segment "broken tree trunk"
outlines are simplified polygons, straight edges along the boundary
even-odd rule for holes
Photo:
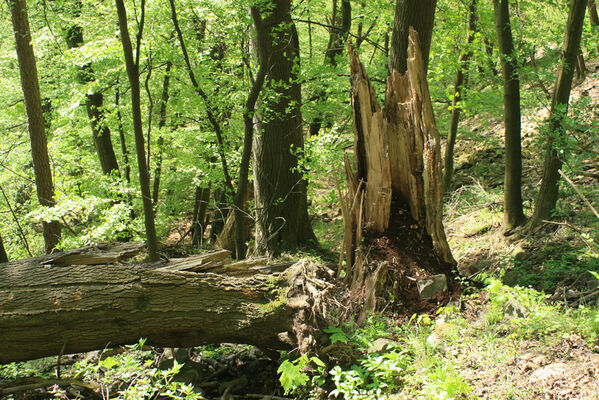
[[[381,109],[365,69],[353,47],[349,46],[351,61],[352,104],[354,119],[355,145],[354,149],[355,165],[353,170],[346,157],[346,170],[349,192],[342,204],[346,227],[346,238],[344,246],[349,274],[354,289],[368,292],[363,294],[367,307],[373,310],[376,302],[374,292],[387,275],[384,270],[402,268],[401,262],[418,267],[427,256],[427,265],[419,266],[431,273],[449,273],[455,264],[445,234],[442,222],[443,192],[441,170],[440,139],[436,126],[426,76],[426,70],[420,50],[417,34],[412,28],[410,32],[406,75],[394,70],[388,80],[385,109]],[[365,242],[379,247],[380,253],[387,256],[398,251],[404,253],[387,259],[388,263],[382,263],[373,269],[374,273],[368,273],[365,266],[368,262],[364,254],[369,253],[360,247],[363,230]],[[428,250],[422,246],[429,241],[431,246]],[[415,252],[433,253],[416,255],[408,254]]]
[[[308,315],[315,305],[299,287],[305,287],[306,275],[326,272],[327,268],[304,262],[293,265],[258,266],[258,262],[225,264],[213,269],[224,273],[198,273],[176,270],[186,266],[192,268],[200,263],[224,258],[221,251],[203,258],[199,256],[192,260],[175,260],[165,267],[153,269],[143,265],[61,265],[52,263],[56,255],[0,264],[0,364],[54,355],[87,351],[136,342],[141,338],[147,338],[146,344],[173,347],[183,347],[228,342],[252,344],[267,349],[287,349],[314,341],[298,323],[297,313],[301,310]],[[327,287],[311,287],[311,291],[326,293]]]

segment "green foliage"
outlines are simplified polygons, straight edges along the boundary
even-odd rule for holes
[[[285,394],[291,393],[307,383],[310,379],[306,371],[309,364],[312,364],[316,366],[316,371],[322,373],[323,369],[325,365],[319,358],[314,356],[310,357],[303,355],[302,356],[292,361],[284,360],[280,365],[277,371],[280,375],[280,381],[282,386],[285,391]]]

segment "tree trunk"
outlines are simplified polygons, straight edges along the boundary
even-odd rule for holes
[[[94,91],[86,93],[86,107],[92,131],[92,135],[103,173],[108,175],[114,172],[118,174],[119,171],[118,164],[111,140],[111,131],[107,124],[103,108],[104,97],[101,92]],[[80,48],[84,44],[83,35],[83,28],[77,23],[68,28],[65,37],[68,49]],[[80,66],[79,77],[79,81],[83,84],[88,84],[96,79],[90,63]],[[76,19],[80,18],[82,5],[81,0],[76,0],[71,8],[72,17]]]
[[[299,69],[299,42],[296,29],[291,19],[290,8],[290,0],[267,3],[269,12],[262,15],[266,34],[258,46],[266,49],[269,55],[267,73],[263,89],[270,95],[265,97],[263,114],[256,116],[258,130],[260,134],[254,136],[253,146],[254,156],[253,166],[254,176],[257,233],[256,238],[257,249],[259,253],[275,254],[283,248],[295,248],[300,245],[316,241],[308,216],[306,183],[298,167],[297,153],[303,149],[303,139],[301,105],[301,85],[298,79]]]
[[[331,23],[333,26],[330,30],[329,41],[325,55],[324,65],[329,65],[333,67],[337,67],[337,62],[336,58],[342,54],[351,26],[351,5],[350,0],[341,0],[341,10],[342,16],[340,20],[341,24],[338,27],[337,8],[337,0],[333,0],[333,13]],[[320,113],[309,125],[309,136],[316,136],[320,130],[323,121],[323,117]],[[318,105],[326,100],[326,93],[323,89],[316,97],[315,101]]]
[[[8,262],[8,258],[4,245],[3,240],[1,234],[0,236],[0,263],[4,263]]]
[[[134,131],[140,183],[144,212],[144,216],[148,253],[150,261],[157,261],[159,258],[157,251],[157,240],[154,219],[154,215],[150,187],[150,179],[146,162],[145,149],[145,143],[143,131],[141,109],[141,96],[139,80],[139,62],[134,60],[132,47],[127,22],[126,8],[123,0],[115,0],[118,14],[120,34],[124,55],[126,67],[131,89],[131,101]],[[140,36],[137,40],[141,40]]]
[[[10,10],[16,45],[16,49],[18,60],[29,134],[31,145],[33,165],[39,204],[46,207],[55,207],[54,192],[42,109],[37,69],[32,43],[27,10],[26,0],[9,0],[8,5]],[[61,237],[60,226],[57,221],[42,221],[46,254],[52,252],[56,247]]]
[[[410,27],[412,27],[418,32],[422,48],[421,49],[426,74],[428,66],[429,55],[437,0],[396,0],[394,22],[389,59],[389,74],[391,75],[394,69],[403,74],[407,71],[408,39]]]
[[[458,69],[456,73],[456,77],[452,102],[452,111],[450,123],[450,129],[448,134],[444,161],[445,161],[443,184],[445,192],[449,191],[453,176],[454,158],[454,149],[456,140],[460,115],[462,109],[461,105],[462,97],[465,81],[465,76],[469,61],[473,53],[470,47],[474,41],[476,32],[478,31],[476,24],[477,20],[477,0],[472,0],[469,7],[468,30],[465,52],[460,55],[458,62]]]
[[[579,51],[577,56],[576,69],[576,79],[579,80],[584,80],[585,77],[588,70],[587,70],[584,58],[582,51],[579,47]]]
[[[351,281],[352,290],[362,294],[365,304],[361,317],[375,309],[379,291],[389,271],[415,268],[431,274],[450,274],[455,263],[447,242],[442,222],[443,191],[441,169],[440,142],[425,74],[425,68],[417,33],[411,29],[407,58],[407,72],[404,76],[395,69],[388,82],[384,112],[377,102],[374,90],[354,48],[350,46],[352,88],[351,92],[354,123],[355,143],[354,147],[355,167],[351,167],[346,156],[346,169],[349,193],[341,202],[345,228],[344,248],[348,277]],[[391,278],[392,293],[404,290],[410,283],[398,282],[403,276]],[[375,273],[367,273],[367,253],[370,260],[379,256],[387,261],[370,269]],[[398,292],[393,298],[400,297]]]
[[[167,116],[167,106],[169,98],[170,72],[172,67],[172,63],[169,59],[166,64],[165,75],[163,81],[163,88],[160,106],[159,123],[158,121],[159,135],[157,142],[156,163],[153,186],[152,199],[155,210],[157,206],[159,196],[160,182],[162,169],[163,155],[163,144],[164,146],[163,130],[166,124]]]
[[[598,26],[599,24],[599,17],[597,11],[596,5],[596,1],[594,0],[588,0],[588,5],[589,15],[590,21],[592,26]]]
[[[47,257],[0,264],[0,329],[2,336],[0,343],[0,364],[60,354],[76,353],[137,342],[141,338],[147,338],[147,344],[174,347],[186,347],[227,342],[251,344],[268,349],[290,349],[296,340],[289,343],[281,342],[280,338],[299,337],[294,326],[294,310],[309,306],[306,295],[300,295],[293,287],[302,274],[323,268],[306,262],[290,268],[230,264],[211,270],[216,272],[178,272],[194,264],[193,259],[179,260],[163,268],[153,269],[138,265],[54,265]],[[200,267],[208,263],[196,262]]]
[[[506,233],[524,223],[525,219],[522,206],[521,184],[522,176],[521,135],[520,94],[518,67],[515,53],[510,21],[508,0],[494,0],[495,20],[504,78],[504,109],[505,143],[504,157],[505,167],[503,228]]]
[[[548,132],[546,136],[545,157],[542,181],[538,196],[535,205],[532,224],[536,224],[551,217],[551,211],[555,208],[558,198],[559,173],[563,160],[559,158],[558,150],[554,145],[554,139],[565,136],[563,120],[567,114],[574,71],[580,46],[581,37],[587,0],[571,0],[563,47],[562,66],[558,75],[554,90],[550,112]]]
[[[199,246],[205,229],[207,224],[206,221],[206,213],[211,191],[211,186],[204,188],[197,186],[196,189],[192,228],[192,244],[195,246]]]
[[[118,78],[117,81],[117,85],[115,97],[115,101],[117,116],[118,129],[121,146],[121,150],[123,159],[124,167],[124,173],[127,184],[131,184],[131,180],[130,173],[131,167],[129,161],[129,154],[126,142],[126,139],[123,125],[122,116],[120,109],[120,90],[118,86]]]

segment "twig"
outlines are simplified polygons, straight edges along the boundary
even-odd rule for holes
[[[559,174],[570,184],[575,191],[592,211],[597,218],[599,219],[599,213],[593,206],[586,197],[570,179],[560,170],[558,170]]]
[[[99,386],[94,384],[88,383],[74,379],[51,379],[47,380],[44,380],[34,383],[10,387],[0,388],[0,395],[16,393],[25,391],[32,390],[55,385],[62,386],[77,386],[92,390],[96,390]]]
[[[0,185],[0,190],[12,215],[14,220],[17,225],[20,235],[24,243],[26,250],[27,250],[30,257],[34,257],[31,251],[27,240],[18,218],[11,205],[2,187]]]
[[[549,224],[566,226],[567,227],[579,234],[580,237],[583,241],[595,254],[599,254],[599,249],[593,244],[585,238],[583,234],[584,232],[568,223],[569,222],[560,222],[545,220],[541,222]]]
[[[594,297],[598,297],[599,295],[599,290],[597,290],[593,292],[580,298],[580,299],[575,302],[572,303],[572,307],[576,307],[582,303]]]

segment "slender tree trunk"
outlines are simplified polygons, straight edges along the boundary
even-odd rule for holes
[[[333,11],[332,22],[331,22],[336,29],[330,28],[329,42],[325,54],[324,64],[336,67],[337,63],[336,57],[340,56],[343,52],[351,26],[351,5],[350,0],[341,0],[341,14],[342,14],[340,27],[338,27],[337,19],[337,0],[333,0]],[[319,114],[309,126],[309,136],[316,136],[320,130],[323,120],[323,115]],[[323,89],[318,95],[315,101],[317,104],[326,101],[326,93]]]
[[[37,68],[33,49],[28,17],[26,0],[8,0],[16,44],[16,49],[18,60],[29,134],[30,139],[38,200],[41,206],[51,207],[55,206],[54,193],[42,108]],[[61,237],[60,226],[57,221],[42,221],[46,253],[51,253],[56,247]]]
[[[589,15],[590,21],[592,26],[598,26],[599,24],[599,16],[597,12],[596,4],[596,0],[588,0],[588,5]]]
[[[3,263],[8,262],[8,258],[4,245],[3,240],[1,234],[0,236],[0,263]]]
[[[143,130],[141,110],[141,94],[139,80],[139,60],[134,60],[132,47],[127,22],[127,17],[125,5],[123,0],[115,0],[118,15],[120,32],[127,72],[131,88],[131,95],[133,122],[140,183],[144,212],[147,244],[149,257],[150,261],[157,261],[159,258],[157,251],[157,240],[154,220],[154,216],[150,188],[150,181],[145,153],[145,144]],[[141,34],[138,34],[138,40],[141,40]],[[143,25],[139,28],[144,29]]]
[[[192,227],[192,244],[196,246],[200,245],[203,234],[207,224],[206,219],[206,213],[211,191],[211,186],[204,188],[197,186],[196,188]]]
[[[238,188],[234,199],[235,231],[235,254],[237,259],[243,259],[246,255],[246,227],[248,218],[246,218],[247,208],[249,166],[251,158],[254,127],[254,115],[256,103],[261,92],[266,74],[266,70],[268,63],[268,55],[265,48],[257,48],[256,50],[260,65],[246,102],[243,116],[244,122],[244,136],[242,156],[239,173]],[[251,7],[250,10],[254,24],[257,38],[256,41],[256,47],[261,43],[267,43],[266,33],[259,10],[255,7]]]
[[[225,179],[225,188],[231,196],[235,192],[233,187],[231,181],[226,155],[222,129],[216,116],[215,109],[207,95],[199,84],[194,73],[183,35],[178,22],[177,13],[174,0],[169,0],[171,12],[171,18],[176,32],[190,80],[196,92],[204,102],[208,119],[213,128],[217,139],[218,151],[222,166]]]
[[[92,131],[92,135],[103,173],[106,175],[119,172],[118,164],[111,139],[111,132],[105,117],[103,107],[104,97],[102,92],[96,91],[86,93],[86,107]],[[69,49],[78,48],[82,46],[84,42],[83,37],[83,27],[76,23],[68,28],[65,39]],[[79,82],[86,85],[95,80],[95,75],[91,65],[89,63],[80,67],[79,76]],[[78,19],[81,14],[81,9],[82,5],[81,0],[76,0],[71,8],[72,17]]]
[[[452,100],[452,111],[450,124],[450,128],[447,139],[445,154],[444,177],[444,192],[448,191],[452,182],[454,161],[454,149],[457,135],[459,120],[462,109],[461,104],[465,80],[465,75],[468,67],[468,63],[473,54],[470,46],[474,41],[477,30],[476,21],[477,23],[477,0],[472,0],[469,7],[468,30],[465,52],[460,55],[458,62],[458,69],[456,73],[456,78],[454,86],[454,96]]]
[[[298,80],[299,66],[299,39],[290,15],[291,0],[282,0],[265,3],[264,7],[269,7],[267,13],[262,9],[264,27],[267,34],[258,46],[265,49],[270,56],[267,71],[264,90],[267,94],[264,101],[264,111],[256,116],[259,134],[254,136],[253,146],[254,156],[253,164],[257,226],[256,244],[259,253],[276,253],[284,247],[293,248],[316,240],[309,219],[307,209],[307,192],[306,183],[298,169],[297,152],[303,150],[303,139],[301,105],[301,85]]]
[[[548,134],[546,135],[545,156],[542,181],[538,196],[535,205],[532,224],[536,224],[551,217],[551,212],[555,207],[558,199],[559,173],[563,160],[559,157],[555,142],[556,138],[564,137],[565,133],[563,125],[563,120],[567,115],[573,76],[579,50],[587,0],[571,0],[562,53],[563,54],[562,65],[555,85],[549,120]]]
[[[123,125],[122,116],[120,109],[120,91],[118,87],[118,80],[117,82],[117,87],[115,97],[115,103],[117,111],[117,115],[118,129],[119,135],[124,166],[124,172],[125,178],[128,184],[131,184],[131,180],[130,173],[131,167],[129,161],[129,154],[126,142],[126,139]]]
[[[152,198],[154,207],[156,209],[158,201],[160,185],[163,157],[162,152],[164,143],[163,130],[166,124],[167,116],[167,105],[169,98],[170,73],[172,66],[172,62],[167,61],[163,85],[158,126],[159,130],[159,136],[157,140],[156,163],[154,178]]]
[[[521,184],[522,174],[521,139],[521,126],[519,77],[510,22],[509,9],[509,0],[494,0],[495,20],[502,65],[504,82],[504,115],[505,137],[505,155],[504,209],[503,228],[506,232],[524,223],[525,219],[522,206]]]
[[[576,78],[579,80],[584,80],[587,70],[584,58],[582,51],[579,47],[579,51],[577,56],[576,67]]]
[[[394,20],[394,25],[392,34],[389,59],[389,75],[395,70],[403,74],[407,69],[407,55],[409,31],[410,26],[414,28],[418,33],[422,49],[422,54],[426,71],[428,65],[429,55],[437,0],[396,0]]]

